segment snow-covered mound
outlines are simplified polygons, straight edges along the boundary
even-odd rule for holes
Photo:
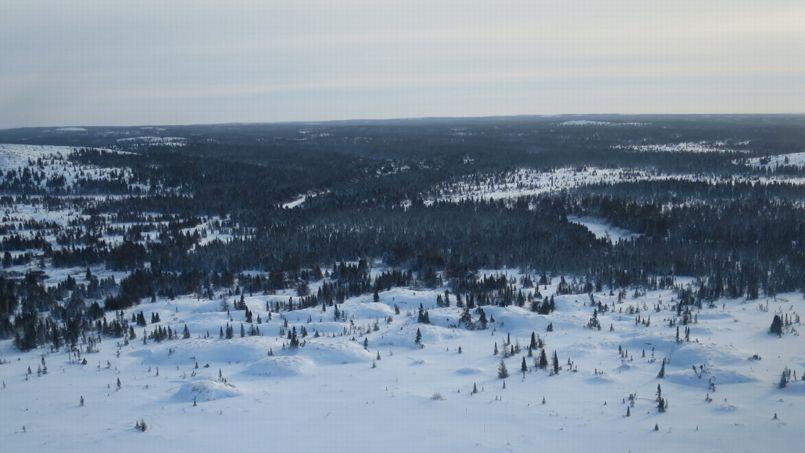
[[[740,364],[744,362],[747,355],[741,356],[734,354],[729,346],[713,347],[715,345],[707,345],[692,343],[686,343],[681,346],[675,347],[669,355],[670,359],[670,364],[678,367],[689,368],[693,365],[705,364],[728,365]]]
[[[312,341],[298,354],[304,354],[304,357],[323,365],[346,364],[364,362],[369,362],[375,357],[371,353],[355,342],[333,343],[328,343]]]
[[[195,401],[199,402],[219,400],[220,399],[236,397],[241,395],[240,391],[236,389],[234,385],[206,379],[197,381],[183,383],[177,391],[173,394],[172,398],[174,401],[187,403]]]
[[[699,375],[691,368],[685,371],[670,372],[666,375],[665,379],[669,382],[679,385],[698,387],[705,389],[708,387],[711,381],[716,385],[737,384],[747,383],[757,381],[752,376],[734,370],[710,367],[706,372]]]
[[[163,343],[147,349],[142,349],[132,352],[130,356],[138,358],[145,365],[173,365],[193,363],[206,364],[237,363],[252,362],[264,358],[269,348],[256,341],[246,341],[239,339],[227,343],[210,340],[193,339],[182,345],[172,345]]]
[[[249,365],[243,372],[243,374],[255,376],[272,377],[290,377],[304,375],[312,373],[315,368],[315,364],[308,358],[301,356],[275,356],[261,359]]]
[[[334,320],[334,306],[275,312],[269,320],[266,301],[287,301],[291,293],[245,295],[245,303],[262,321],[249,324],[231,302],[237,296],[226,294],[210,300],[190,295],[144,303],[123,311],[128,320],[133,313],[159,314],[160,322],[135,327],[136,338],[125,344],[121,338],[104,337],[97,352],[83,353],[86,364],[46,348],[19,353],[9,340],[0,341],[0,377],[7,387],[0,390],[0,415],[11,422],[0,427],[0,436],[16,451],[41,443],[95,450],[86,437],[100,441],[116,440],[126,452],[145,449],[205,450],[217,438],[247,451],[253,440],[232,436],[232,427],[268,420],[277,441],[293,450],[344,451],[329,444],[341,434],[373,449],[388,445],[426,451],[456,448],[469,451],[530,451],[544,445],[546,438],[596,451],[641,451],[662,435],[671,451],[694,444],[706,451],[755,451],[769,445],[794,445],[802,439],[805,397],[805,338],[792,333],[779,337],[768,334],[771,312],[786,311],[791,318],[803,301],[801,294],[782,294],[761,300],[768,312],[742,300],[722,300],[714,307],[693,308],[697,318],[689,326],[690,340],[676,339],[676,293],[669,289],[619,295],[606,290],[592,294],[592,299],[610,308],[596,313],[602,329],[587,328],[594,309],[589,294],[556,294],[559,280],[555,275],[547,285],[538,285],[542,296],[554,296],[556,311],[544,315],[529,311],[529,307],[486,305],[487,329],[472,329],[456,324],[463,311],[451,295],[449,307],[435,307],[435,299],[448,288],[399,288],[379,293],[380,302],[372,302],[372,294],[349,298],[338,307],[350,317]],[[423,433],[437,425],[444,435],[412,440],[409,430],[366,430],[366,420],[390,420]],[[163,326],[180,333],[187,324],[190,338],[142,342],[143,333]],[[517,283],[523,271],[486,269],[482,274],[507,275],[517,291],[533,292]],[[537,363],[542,350],[527,351],[532,331],[543,346],[550,365],[543,369]],[[130,420],[143,418],[151,427],[145,435],[132,434]],[[613,437],[603,449],[588,440],[615,432],[630,433]],[[670,405],[664,413],[657,412],[657,387]],[[83,431],[64,425],[64,416],[80,418]],[[431,324],[416,321],[420,303],[428,311]],[[780,373],[788,366],[793,379],[780,389]],[[232,338],[219,338],[219,326],[233,326]],[[291,347],[288,336],[293,328],[300,335],[300,345]],[[775,440],[768,441],[769,422],[774,425]],[[228,298],[230,311],[223,310],[221,297]],[[260,327],[260,334],[249,335],[250,326]],[[49,370],[38,374],[44,357]],[[665,358],[665,377],[657,377]],[[552,373],[554,352],[559,374]],[[487,429],[466,430],[467,423]],[[305,436],[301,426],[317,435]],[[649,325],[635,321],[651,317]],[[462,423],[443,423],[458,418]]]
[[[410,349],[419,349],[419,345],[415,343],[416,332],[418,328],[422,337],[422,344],[431,345],[442,343],[448,340],[453,340],[466,335],[464,330],[444,327],[433,324],[407,324],[407,325],[389,330],[382,334],[373,338],[373,344],[382,348],[392,347]]]

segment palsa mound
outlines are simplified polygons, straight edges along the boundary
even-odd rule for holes
[[[209,380],[201,380],[199,381],[189,382],[183,383],[173,396],[173,400],[177,402],[210,401],[240,396],[242,393],[231,384]]]

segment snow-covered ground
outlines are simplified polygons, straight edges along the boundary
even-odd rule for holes
[[[286,209],[292,209],[300,206],[307,200],[308,196],[307,194],[303,194],[292,200],[288,202],[283,204],[282,207]]]
[[[676,296],[668,290],[627,297],[620,303],[606,292],[593,295],[596,301],[610,306],[609,312],[599,314],[602,330],[585,328],[593,311],[587,295],[555,296],[557,311],[543,316],[518,307],[483,307],[491,321],[486,331],[455,327],[461,312],[457,307],[434,308],[436,295],[443,290],[397,289],[380,293],[380,302],[372,302],[371,296],[355,297],[339,306],[349,320],[335,322],[332,307],[323,313],[320,307],[285,313],[289,328],[307,329],[306,346],[296,349],[285,348],[284,320],[276,312],[268,322],[266,300],[287,300],[290,294],[246,296],[246,304],[261,319],[260,336],[239,337],[244,311],[222,311],[222,300],[199,300],[190,296],[144,304],[124,312],[129,319],[134,312],[159,313],[162,325],[180,332],[186,324],[192,338],[142,344],[143,328],[136,328],[138,338],[127,344],[105,337],[97,353],[84,354],[88,364],[82,365],[64,353],[42,349],[20,354],[8,340],[1,343],[0,440],[6,451],[249,451],[266,448],[287,451],[694,451],[786,451],[805,442],[805,381],[792,382],[784,389],[777,386],[782,368],[791,367],[800,379],[805,370],[805,339],[790,330],[781,338],[767,334],[772,315],[779,311],[793,318],[805,303],[798,293],[761,301],[725,300],[696,312],[697,322],[690,325],[690,342],[675,340],[676,328],[668,326]],[[526,350],[532,331],[544,342],[549,358],[556,350],[562,369],[557,376],[535,367]],[[505,360],[510,378],[497,378],[502,355],[493,355],[495,342],[502,352],[507,336],[524,349]],[[415,323],[418,304],[430,310],[431,325]],[[228,322],[236,328],[233,340],[218,339],[218,330]],[[659,414],[655,400],[658,383],[669,408]],[[668,360],[665,379],[657,378],[663,357]],[[539,288],[543,295],[554,294],[557,278],[550,286]],[[146,433],[133,429],[139,419],[148,424]],[[418,328],[422,332],[422,349],[413,342]],[[637,317],[652,319],[649,327],[635,322]],[[36,375],[44,360],[48,374]],[[519,371],[525,356],[527,372]]]
[[[83,237],[87,231],[75,231],[86,226],[80,224],[91,218],[87,212],[100,203],[115,199],[141,196],[136,192],[131,194],[113,195],[102,193],[84,194],[73,190],[79,180],[122,180],[127,183],[129,188],[149,191],[152,187],[133,182],[131,168],[111,168],[80,164],[69,159],[70,154],[76,151],[74,147],[10,144],[0,144],[0,182],[4,182],[4,178],[17,178],[23,174],[44,175],[36,179],[44,195],[32,195],[15,191],[4,195],[0,210],[0,240],[16,237],[27,239],[40,238],[48,242],[53,250],[59,250],[65,247],[82,247],[86,245],[81,243],[59,244],[56,238],[66,232],[78,233],[76,237]],[[93,232],[106,245],[115,246],[124,242],[123,229],[137,225],[149,229],[138,235],[142,238],[134,242],[142,243],[159,241],[159,228],[166,226],[167,220],[156,221],[161,215],[144,213],[144,217],[137,222],[122,222],[110,216],[95,213]],[[0,272],[23,273],[30,271],[45,271],[49,278],[66,277],[65,269],[49,269],[50,260],[41,248],[31,248],[26,250],[11,250],[13,258],[28,253],[32,258],[23,263],[11,265]],[[202,246],[216,240],[226,242],[232,240],[236,233],[231,225],[217,217],[200,218],[201,223],[194,228],[185,229],[185,233],[199,233],[201,237],[196,245]],[[46,183],[60,177],[64,177],[64,184],[56,191]],[[118,281],[121,276],[100,267],[92,270],[99,276],[116,275]],[[156,190],[177,193],[179,189],[157,185]],[[102,149],[103,152],[126,153],[125,151]],[[86,270],[81,268],[76,275]]]
[[[130,137],[122,138],[115,140],[119,143],[141,146],[150,146],[154,145],[178,147],[185,146],[187,141],[185,137],[155,136],[139,136],[137,137]]]
[[[747,152],[750,150],[731,148],[727,142],[723,141],[707,142],[709,141],[701,141],[699,142],[687,142],[664,144],[630,145],[619,145],[613,146],[613,149],[641,152],[704,153],[740,153]],[[745,145],[749,142],[740,142],[735,145]]]
[[[635,238],[640,234],[628,230],[611,225],[602,219],[586,216],[582,217],[576,216],[568,216],[568,221],[584,226],[599,239],[606,239],[612,243],[616,243],[622,240],[627,240]]]
[[[581,186],[613,181],[639,180],[646,177],[645,172],[625,169],[597,168],[593,167],[576,168],[563,167],[547,171],[539,171],[525,168],[504,174],[482,175],[476,178],[459,180],[446,183],[434,189],[426,203],[436,201],[447,201],[456,202],[466,199],[483,199],[494,200],[514,198],[527,195],[535,195],[575,188]]]
[[[9,169],[27,165],[31,161],[35,161],[39,159],[54,160],[61,160],[67,157],[73,151],[73,147],[59,146],[47,146],[35,145],[13,144],[0,144],[0,168]]]
[[[41,184],[44,189],[45,180],[57,177],[64,177],[64,187],[68,190],[72,188],[78,179],[91,180],[118,180],[129,181],[132,172],[127,168],[107,168],[90,165],[79,164],[68,159],[76,147],[41,145],[9,144],[0,144],[0,169],[4,172],[13,170],[19,174],[26,170],[35,173],[44,175]],[[102,149],[101,151],[109,153],[123,153],[124,151]],[[4,176],[0,172],[0,180]]]
[[[747,159],[746,161],[748,165],[759,168],[769,168],[773,169],[780,166],[784,166],[805,167],[805,152],[799,152],[797,153],[792,153],[769,156],[770,157],[759,157]]]
[[[323,193],[326,193],[327,191],[321,192],[311,191],[299,195],[295,198],[287,202],[282,204],[283,209],[293,209],[301,206],[307,201],[312,198],[316,197]]]
[[[523,168],[503,174],[482,174],[449,181],[436,186],[426,195],[425,203],[430,204],[436,201],[458,202],[467,199],[504,200],[525,196],[556,192],[602,183],[620,183],[646,181],[676,180],[726,183],[747,182],[755,184],[784,183],[799,185],[805,185],[805,178],[800,177],[778,176],[765,177],[740,175],[716,176],[705,174],[675,174],[644,170],[619,168],[586,167],[563,167],[545,171],[527,168]]]
[[[606,121],[584,120],[570,120],[559,123],[560,126],[643,126],[649,124],[641,122],[616,122]]]

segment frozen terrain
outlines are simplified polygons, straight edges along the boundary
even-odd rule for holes
[[[136,137],[119,138],[116,142],[129,145],[144,146],[158,145],[163,146],[185,146],[187,139],[183,137],[157,136],[140,136]]]
[[[747,159],[747,164],[755,167],[773,169],[780,166],[805,167],[805,152],[800,152],[796,153],[792,153],[769,156],[770,157],[759,157]]]
[[[708,141],[700,141],[698,142],[687,142],[664,144],[626,145],[619,145],[613,146],[613,149],[640,152],[660,152],[683,153],[738,153],[749,151],[744,149],[731,148],[728,143],[724,141],[706,142]],[[746,146],[747,142],[740,142],[735,145]]]
[[[477,200],[503,200],[570,190],[581,187],[599,184],[629,183],[644,181],[688,181],[718,183],[727,183],[746,182],[759,185],[774,183],[782,183],[796,185],[805,185],[804,177],[774,175],[770,176],[736,175],[718,176],[701,173],[695,174],[681,174],[626,168],[604,168],[589,166],[583,167],[562,167],[544,171],[535,169],[524,168],[504,173],[482,174],[444,182],[433,188],[426,196],[425,203],[430,204],[436,201],[459,202],[466,199]]]
[[[599,239],[605,239],[613,243],[616,243],[622,240],[627,240],[640,236],[638,234],[628,230],[614,226],[599,218],[591,217],[568,216],[568,221],[579,224],[585,227]]]
[[[222,311],[222,298],[234,302],[235,296],[206,300],[189,296],[143,304],[122,313],[127,318],[140,311],[160,314],[161,322],[136,329],[137,338],[125,344],[122,339],[104,338],[96,352],[82,354],[83,366],[76,357],[42,348],[26,353],[17,352],[8,340],[1,343],[0,438],[7,451],[132,451],[175,450],[190,451],[249,450],[267,442],[288,451],[585,451],[716,451],[778,450],[805,442],[805,380],[778,387],[781,370],[790,366],[799,380],[805,371],[805,343],[795,322],[781,338],[767,333],[773,312],[795,317],[804,304],[801,294],[787,294],[759,301],[723,300],[697,311],[688,340],[675,341],[676,328],[668,326],[676,299],[669,289],[620,299],[606,292],[593,294],[594,300],[611,308],[598,316],[602,330],[585,328],[593,312],[588,294],[556,296],[556,312],[542,316],[520,307],[483,307],[491,321],[485,331],[456,327],[462,310],[456,307],[434,308],[437,291],[400,288],[380,293],[380,302],[372,302],[371,296],[351,298],[339,306],[348,320],[334,321],[332,307],[323,312],[320,307],[267,316],[266,300],[287,300],[293,293],[246,296],[245,303],[261,319],[260,335],[239,337],[244,311]],[[556,375],[537,367],[527,351],[532,331],[542,340],[549,358],[556,351],[562,369]],[[191,338],[142,343],[143,332],[169,326],[179,334],[186,324]],[[519,351],[504,360],[510,376],[500,380],[497,371],[504,353],[494,354],[495,343],[501,351],[517,346]],[[286,339],[289,328],[308,331],[302,347],[290,348]],[[429,310],[431,325],[415,322],[418,304]],[[235,327],[234,339],[219,339],[217,331],[228,323]],[[658,413],[656,398],[658,384],[669,408]],[[554,294],[558,278],[538,289],[544,295]],[[668,359],[665,379],[657,378],[662,359]],[[149,427],[144,433],[133,428],[140,419]],[[422,334],[422,348],[415,344],[417,328]],[[650,326],[635,321],[650,318]],[[524,356],[527,370],[520,372]]]
[[[7,319],[23,319],[25,304],[38,303],[39,320],[66,324],[64,314],[81,287],[84,327],[71,354],[63,343],[53,349],[48,327],[34,332],[34,349],[21,353],[13,339],[26,329],[17,327],[0,342],[0,443],[5,451],[316,451],[592,451],[596,452],[657,451],[788,451],[805,441],[805,343],[800,334],[804,295],[790,292],[748,300],[690,296],[704,286],[697,278],[676,276],[658,285],[655,274],[634,264],[650,288],[609,289],[606,278],[520,270],[474,256],[481,270],[448,277],[440,266],[429,280],[427,270],[415,269],[407,283],[377,283],[389,272],[408,269],[373,255],[359,261],[361,240],[341,239],[357,251],[344,263],[356,267],[370,263],[361,296],[301,298],[329,287],[341,291],[364,282],[325,260],[314,270],[289,258],[287,269],[258,261],[236,262],[259,253],[270,264],[275,243],[248,241],[273,229],[297,227],[280,221],[298,217],[314,223],[299,226],[314,235],[317,212],[329,212],[327,186],[307,185],[281,192],[297,196],[274,200],[265,217],[276,225],[255,226],[220,205],[212,212],[182,207],[185,200],[157,203],[166,194],[193,197],[192,185],[163,186],[159,177],[141,178],[132,169],[79,164],[70,146],[0,145],[0,240],[4,245],[1,277],[19,289],[20,306]],[[773,170],[781,162],[801,166],[802,153],[755,160],[724,153],[745,148],[749,142],[695,142],[699,138],[679,137],[676,144],[617,148],[637,152],[694,153],[711,155],[659,155],[660,159],[723,159],[730,172],[665,170],[661,167],[620,168],[616,165],[527,168],[518,163],[489,170],[483,159],[453,157],[466,171],[442,174],[387,198],[408,207],[420,196],[432,213],[445,206],[460,213],[462,200],[502,200],[505,209],[535,210],[536,203],[513,203],[519,197],[597,189],[589,186],[654,181],[686,181],[724,184],[746,183],[762,192],[771,183],[805,184],[799,171],[764,172],[735,165],[738,161]],[[663,248],[673,236],[626,230],[615,225],[642,225],[637,218],[608,222],[614,212],[579,202],[574,209],[561,205],[541,242],[570,229],[572,242],[586,245],[566,255],[590,268],[617,256],[664,257],[631,253],[654,240]],[[183,146],[157,155],[193,150],[195,135],[137,131],[114,144],[130,150],[158,145]],[[391,160],[363,174],[373,181],[415,179],[434,162]],[[155,296],[137,296],[121,311],[101,311],[111,299],[137,284]],[[488,298],[480,308],[458,306],[455,290],[470,283],[495,288],[477,292],[463,288],[463,304],[471,293]],[[649,125],[581,120],[562,123],[567,133],[604,126]],[[173,271],[177,282],[194,279],[190,258],[206,275],[175,293],[176,285],[155,287]],[[134,329],[115,336],[103,328],[124,320]],[[315,141],[330,134],[299,131],[289,139]],[[768,333],[775,314],[785,319],[781,336]],[[452,129],[451,139],[477,134],[479,129]],[[140,282],[130,276],[155,269],[162,274]],[[769,225],[781,218],[799,229],[797,212],[788,217],[769,217]],[[25,301],[36,286],[21,284],[31,280],[49,289]],[[544,313],[534,302],[553,299],[556,309]],[[683,297],[700,301],[703,305],[677,310]],[[782,275],[775,267],[762,269],[772,284]],[[505,274],[507,280],[498,288],[485,277]],[[378,214],[361,200],[355,213]],[[736,216],[736,222],[748,222],[757,210]],[[742,274],[732,272],[722,277],[731,284]],[[754,242],[754,221],[743,234]],[[794,256],[800,240],[785,243]],[[83,291],[100,280],[106,289]],[[300,249],[308,254],[311,248],[302,236]],[[337,244],[339,230],[325,230]],[[115,161],[146,158],[146,152]],[[707,203],[687,197],[679,203]],[[459,249],[470,255],[476,244]],[[247,290],[259,278],[261,289]],[[787,368],[791,379],[779,385]],[[421,240],[426,251],[435,241]],[[703,214],[698,226],[712,222]],[[544,351],[549,365],[538,363]],[[682,258],[689,249],[674,249]],[[632,266],[617,269],[631,275]]]
[[[570,120],[559,123],[560,126],[625,126],[642,126],[648,123],[636,122],[615,122],[607,121],[585,120]]]
[[[131,176],[129,169],[104,168],[88,165],[83,165],[69,160],[69,156],[75,151],[75,147],[38,145],[0,144],[0,170],[7,174],[0,173],[0,182],[20,177],[25,173],[37,173],[43,175],[39,179],[41,189],[46,190],[54,187],[48,184],[54,181],[61,180],[58,187],[68,191],[73,189],[78,180],[92,181],[97,180],[117,180],[127,182]],[[121,151],[102,149],[101,152],[110,153],[123,153]]]

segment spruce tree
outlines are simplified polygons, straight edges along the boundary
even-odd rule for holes
[[[559,364],[558,357],[556,351],[554,351],[553,360],[553,374],[558,374],[559,372]]]
[[[544,348],[543,348],[540,353],[539,362],[539,368],[543,369],[543,370],[547,368],[548,366],[548,361]]]
[[[774,317],[769,330],[770,333],[780,336],[783,334],[783,320],[777,313]]]
[[[502,359],[498,367],[498,378],[503,379],[505,379],[509,377],[508,371],[506,367],[505,363]]]

